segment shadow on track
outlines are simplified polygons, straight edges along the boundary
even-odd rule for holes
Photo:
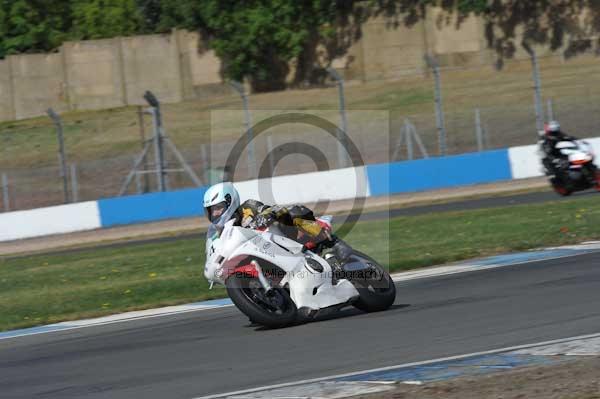
[[[299,322],[291,326],[283,328],[292,328],[316,322],[321,322],[328,321],[350,317],[370,314],[357,309],[353,307],[347,307],[343,309],[318,316],[311,320],[304,322]],[[380,312],[375,312],[371,314],[382,314],[402,310],[411,306],[410,304],[394,304],[387,310]],[[246,328],[254,328],[254,331],[260,332],[261,331],[269,331],[274,329],[257,324],[249,322],[251,323],[245,325]]]

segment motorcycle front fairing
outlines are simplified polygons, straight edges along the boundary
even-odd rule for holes
[[[280,285],[289,284],[290,295],[297,308],[319,309],[347,302],[360,294],[348,280],[340,280],[334,287],[331,266],[323,259],[310,251],[302,252],[302,245],[297,242],[277,234],[277,230],[261,232],[236,226],[229,222],[224,228],[218,239],[207,245],[207,263],[205,269],[205,275],[208,279],[224,285],[225,281],[244,260],[249,258],[257,259],[259,264],[270,263],[285,271],[285,277],[281,280]]]

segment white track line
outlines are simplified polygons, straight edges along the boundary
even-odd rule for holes
[[[152,309],[145,311],[137,311],[103,317],[100,318],[58,323],[44,326],[33,327],[29,329],[24,329],[20,332],[10,336],[11,331],[0,333],[0,340],[16,338],[26,336],[43,334],[61,331],[66,331],[79,329],[140,320],[167,316],[200,311],[226,308],[234,306],[231,304],[224,304],[226,305],[204,306],[200,306],[192,308],[184,308],[186,305],[176,306],[165,308]],[[178,308],[180,307],[185,309],[179,309],[173,310],[170,308]],[[48,330],[36,331],[41,329],[46,329]]]
[[[482,265],[475,263],[478,261],[470,261],[474,263],[462,265],[460,264],[454,265],[440,266],[412,271],[402,272],[390,275],[395,282],[407,281],[432,277],[438,277],[457,274],[514,266],[525,264],[542,262],[572,257],[586,255],[594,252],[599,249],[597,247],[586,249],[582,244],[581,248],[576,248],[572,246],[548,249],[548,251],[552,251],[564,249],[573,249],[586,252],[576,252],[569,254],[544,258],[519,261],[503,264]]]
[[[449,357],[417,362],[408,363],[385,367],[358,371],[354,372],[309,379],[293,382],[260,387],[256,388],[200,397],[196,397],[193,399],[211,399],[224,398],[230,396],[252,393],[268,390],[307,384],[348,377],[354,376],[367,373],[371,373],[391,370],[399,368],[404,368],[454,360],[459,360],[472,357],[527,349],[535,347],[558,344],[578,340],[596,338],[600,337],[600,333],[591,334],[536,343],[503,348]]]

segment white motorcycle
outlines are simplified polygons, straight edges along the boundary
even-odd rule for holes
[[[555,191],[562,196],[567,196],[574,192],[588,189],[596,186],[598,190],[600,177],[596,166],[594,163],[594,154],[591,145],[585,141],[581,140],[575,141],[561,141],[557,143],[555,148],[562,154],[562,158],[558,160],[557,171],[550,179],[550,183]]]
[[[381,311],[389,308],[394,302],[396,293],[394,284],[390,276],[384,268],[367,255],[354,251],[341,265],[341,269],[333,270],[331,265],[323,258],[295,241],[285,237],[276,224],[263,231],[234,226],[233,220],[226,223],[220,232],[214,225],[209,228],[206,246],[206,263],[204,273],[211,286],[216,283],[226,286],[228,294],[232,301],[252,322],[273,328],[288,326],[299,321],[307,321],[325,312],[338,310],[350,305],[367,312]]]

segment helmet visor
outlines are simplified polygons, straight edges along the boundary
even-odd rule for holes
[[[227,209],[227,203],[228,202],[224,201],[219,203],[212,206],[206,208],[206,213],[208,218],[211,223],[216,223],[219,219],[225,212]]]

